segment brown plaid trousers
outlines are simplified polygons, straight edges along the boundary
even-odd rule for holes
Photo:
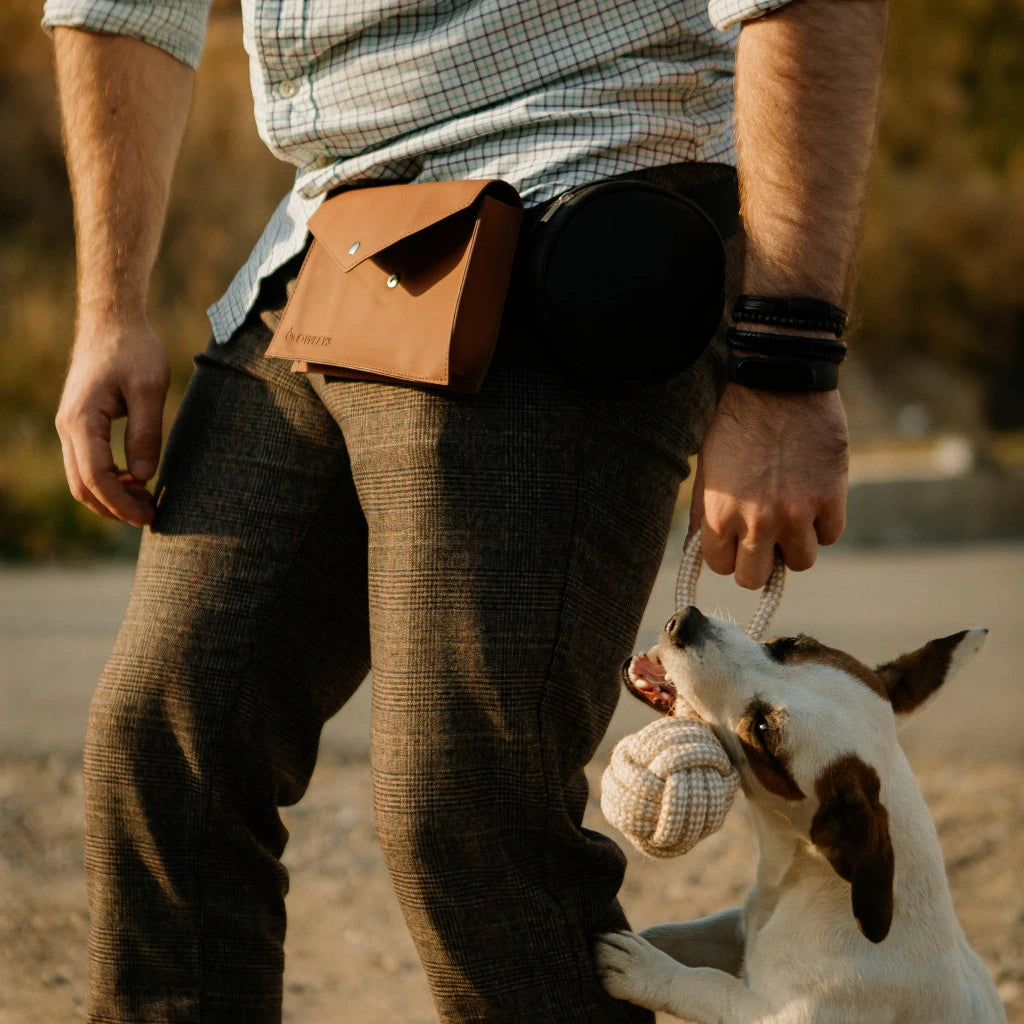
[[[580,827],[588,790],[583,771],[606,728],[619,694],[619,667],[629,653],[660,561],[680,481],[713,409],[717,352],[671,383],[612,392],[570,380],[517,322],[512,309],[484,388],[473,396],[291,374],[286,363],[262,357],[271,331],[254,316],[230,343],[202,353],[169,439],[158,485],[157,523],[145,533],[131,603],[91,708],[86,754],[87,862],[91,912],[91,1021],[97,1024],[276,1024],[280,1020],[287,875],[280,862],[286,836],[277,808],[300,800],[313,770],[321,728],[372,671],[372,765],[376,831],[443,1022],[650,1022],[651,1014],[605,997],[590,962],[593,934],[626,925],[615,897],[624,873],[624,855],[610,839]]]

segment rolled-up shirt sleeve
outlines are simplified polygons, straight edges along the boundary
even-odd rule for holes
[[[792,0],[709,0],[708,9],[711,22],[720,30],[725,30],[741,22],[758,18],[787,5]]]
[[[133,37],[163,50],[193,68],[198,66],[203,48],[211,0],[180,0],[162,3],[143,0],[46,0],[42,25],[48,32],[58,26],[73,27],[95,32]]]

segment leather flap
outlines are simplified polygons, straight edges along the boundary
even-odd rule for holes
[[[346,273],[398,242],[472,206],[485,191],[510,205],[521,207],[521,199],[511,185],[501,180],[466,180],[450,182],[430,182],[351,189],[329,199],[310,217],[309,228],[314,236]]]

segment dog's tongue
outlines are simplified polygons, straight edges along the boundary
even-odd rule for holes
[[[653,707],[662,714],[671,715],[675,707],[677,696],[676,686],[667,678],[664,668],[657,662],[645,654],[637,654],[627,664],[624,675],[627,688],[636,696]]]

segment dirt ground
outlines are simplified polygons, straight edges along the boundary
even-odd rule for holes
[[[285,815],[292,837],[286,857],[291,874],[284,1020],[298,1024],[393,1020],[414,1024],[435,1022],[430,997],[373,835],[367,762],[331,757],[320,765],[315,782],[303,803]],[[87,912],[81,865],[81,777],[76,766],[55,760],[7,763],[3,769],[0,798],[5,829],[0,837],[0,887],[6,896],[0,915],[0,1019],[6,1024],[50,1024],[85,1020]],[[936,821],[946,858],[954,901],[968,938],[993,972],[1012,1024],[1024,1024],[1024,902],[1020,886],[1024,851],[1024,799],[1021,794],[1019,765],[970,765],[962,762],[929,764],[917,771]],[[739,804],[720,831],[680,860],[651,863],[632,853],[622,899],[635,925],[645,926],[675,915],[684,920],[738,903],[749,883],[755,864],[753,837]],[[603,827],[595,799],[589,811],[592,826]]]
[[[1017,664],[1024,645],[1018,623],[1024,546],[965,552],[936,551],[907,555],[895,566],[887,555],[830,557],[818,571],[841,596],[859,595],[857,620],[843,601],[829,610],[818,588],[794,581],[784,604],[784,632],[791,617],[830,643],[849,639],[848,648],[858,654],[886,599],[902,607],[901,621],[873,629],[880,658],[965,625],[990,624],[994,638],[958,691],[942,694],[917,729],[907,729],[906,745],[938,827],[956,907],[966,933],[995,978],[1012,1024],[1024,1024],[1024,750]],[[300,805],[284,813],[292,837],[285,858],[291,875],[284,1020],[298,1024],[391,1020],[422,1024],[436,1020],[427,988],[389,883],[373,831],[366,756],[357,730],[329,735],[311,789]],[[10,740],[0,750],[0,1023],[5,1024],[72,1024],[85,1020],[87,911],[82,865],[82,784],[77,750]],[[622,898],[635,926],[698,916],[737,903],[751,880],[757,851],[740,799],[721,831],[678,860],[652,862],[632,852]],[[612,742],[650,719],[644,709],[633,701],[622,708],[592,769],[592,796],[588,825],[608,831],[597,805],[598,781]],[[652,603],[659,622],[669,599],[662,580]],[[27,724],[31,716],[12,705],[5,709]],[[13,580],[0,573],[0,590]]]

